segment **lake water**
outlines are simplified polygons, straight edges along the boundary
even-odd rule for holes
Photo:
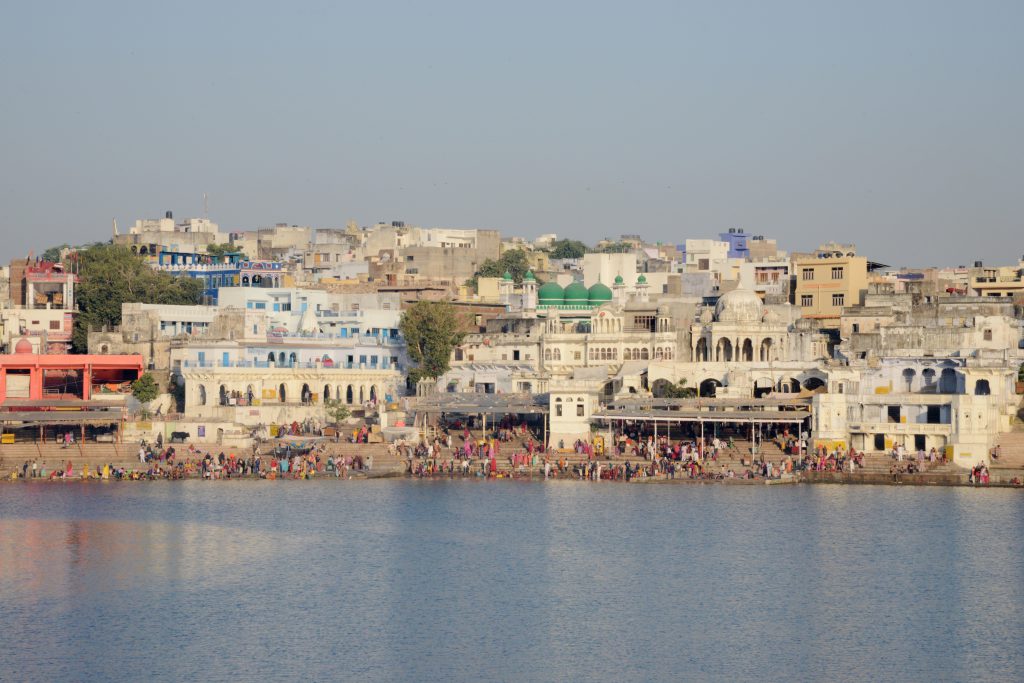
[[[365,482],[201,482],[14,484],[0,487],[0,680],[604,681],[755,680],[1024,681],[1024,496],[1020,491],[842,486],[757,486],[382,480]]]

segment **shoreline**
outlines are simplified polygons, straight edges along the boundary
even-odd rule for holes
[[[308,477],[239,475],[228,477],[211,478],[195,475],[174,478],[148,475],[103,478],[95,476],[81,477],[11,479],[7,477],[0,479],[1,484],[41,484],[50,485],[84,483],[140,483],[196,481],[200,482],[309,481],[330,481],[343,482],[381,480],[402,480],[432,482],[457,482],[565,483],[663,485],[784,486],[806,485],[813,486],[872,486],[993,489],[997,488],[1024,490],[1024,483],[992,482],[985,484],[975,484],[965,480],[952,482],[948,476],[937,477],[904,475],[897,481],[886,475],[864,475],[821,477],[796,476],[782,479],[751,478],[727,478],[723,479],[679,477],[673,478],[661,476],[638,477],[630,480],[594,480],[569,477],[552,477],[545,479],[542,474],[515,476],[506,475],[500,476],[413,476],[406,473],[393,471],[374,472],[358,472],[344,477],[324,472]]]

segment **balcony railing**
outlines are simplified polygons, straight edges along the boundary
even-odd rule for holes
[[[361,363],[357,362],[333,363],[326,363],[319,361],[299,361],[279,363],[272,363],[268,361],[245,361],[241,360],[228,362],[208,360],[183,360],[180,368],[187,369],[242,368],[320,369],[373,370],[389,370],[404,371],[404,365],[400,363]]]

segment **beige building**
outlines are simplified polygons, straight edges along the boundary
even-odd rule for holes
[[[1013,266],[992,267],[986,268],[979,264],[970,271],[969,290],[977,296],[1011,298],[1024,294],[1024,260]]]
[[[793,270],[796,280],[794,303],[800,307],[802,317],[821,320],[827,326],[833,324],[837,327],[844,307],[860,305],[868,284],[868,263],[865,257],[857,256],[855,250],[848,245],[825,245],[813,254],[793,255]]]

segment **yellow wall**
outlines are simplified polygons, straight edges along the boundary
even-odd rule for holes
[[[802,258],[794,260],[794,271],[796,279],[795,304],[800,307],[803,317],[839,320],[844,306],[854,306],[860,303],[861,292],[867,289],[867,258],[858,256],[828,258]],[[832,297],[837,294],[843,295],[843,305],[834,304]],[[842,268],[841,277],[833,277],[834,268]],[[804,296],[811,297],[810,304],[804,305]],[[809,279],[805,271],[809,273]]]
[[[495,300],[499,299],[499,284],[500,278],[494,277],[480,277],[478,280],[478,286],[477,293],[480,298],[486,300]]]

